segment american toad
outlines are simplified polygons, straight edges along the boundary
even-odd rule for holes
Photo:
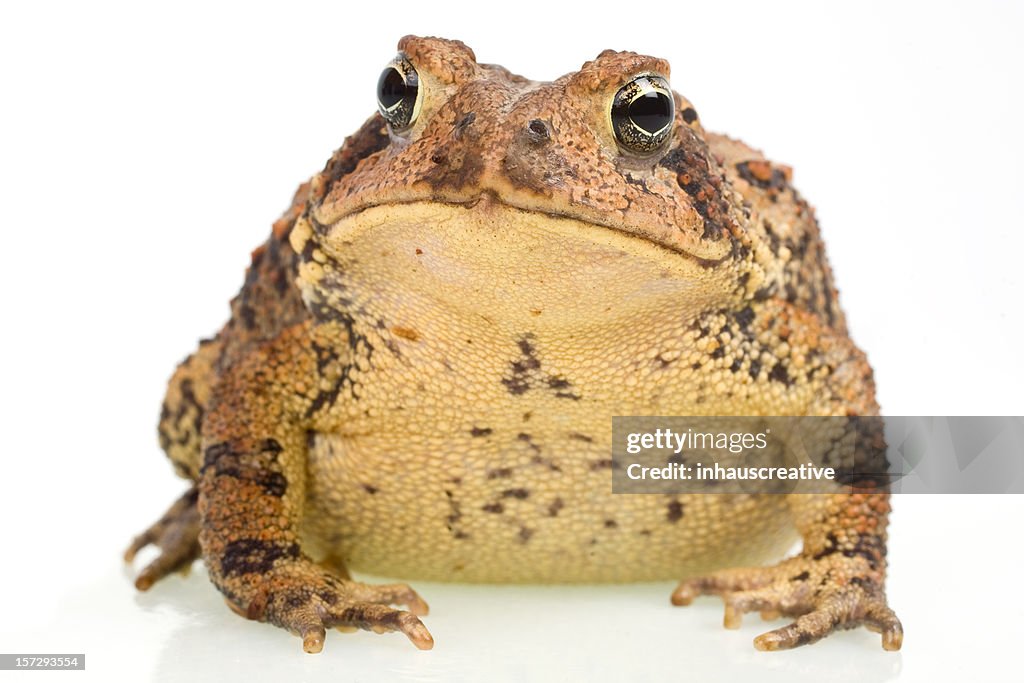
[[[665,60],[610,50],[553,83],[537,83],[478,61],[462,42],[407,36],[378,82],[378,113],[371,117],[300,190],[253,259],[226,326],[180,365],[170,383],[160,422],[161,445],[191,487],[163,518],[134,541],[126,557],[152,542],[162,553],[137,576],[140,590],[201,556],[228,604],[247,618],[268,621],[300,635],[308,652],[321,650],[327,627],[402,630],[419,648],[431,648],[424,601],[407,585],[372,586],[350,580],[347,569],[433,580],[547,582],[684,579],[671,598],[681,605],[706,592],[724,597],[727,626],[751,610],[796,616],[794,623],[758,637],[756,647],[775,650],[813,642],[836,629],[864,625],[881,632],[885,649],[899,649],[903,632],[884,595],[888,494],[612,496],[609,458],[612,415],[877,415],[871,368],[849,337],[812,209],[791,186],[791,172],[740,142],[705,130],[693,104],[670,90]],[[803,539],[801,554],[768,567],[796,540]]]

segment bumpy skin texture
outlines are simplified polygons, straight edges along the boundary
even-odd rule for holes
[[[672,139],[655,154],[638,158],[618,148],[607,113],[617,89],[640,74],[670,75],[664,60],[609,51],[558,81],[538,84],[477,60],[458,42],[407,36],[398,47],[419,73],[421,98],[412,127],[396,133],[375,114],[299,192],[254,258],[227,325],[180,366],[169,387],[160,423],[161,445],[193,488],[131,545],[127,557],[151,542],[163,551],[136,582],[142,589],[201,555],[229,605],[244,616],[277,624],[302,636],[307,651],[318,651],[330,626],[402,631],[420,648],[433,644],[420,619],[427,605],[405,584],[373,587],[350,580],[347,568],[391,575],[465,581],[628,581],[686,577],[671,598],[680,605],[703,593],[723,596],[728,627],[748,611],[797,617],[795,622],[756,639],[761,650],[794,647],[860,624],[879,630],[887,650],[900,647],[902,628],[884,598],[888,494],[611,496],[611,415],[877,415],[872,374],[863,354],[850,341],[812,210],[791,186],[791,172],[736,140],[705,132],[693,106],[678,94]],[[799,555],[769,567],[791,544],[798,533],[804,543]]]

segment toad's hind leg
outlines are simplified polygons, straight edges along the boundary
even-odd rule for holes
[[[125,562],[131,562],[140,550],[151,544],[157,546],[161,551],[157,558],[144,568],[135,579],[135,586],[140,590],[146,591],[157,581],[175,571],[187,571],[200,554],[198,538],[199,530],[199,516],[197,508],[198,488],[193,484],[168,510],[159,520],[135,538],[124,554]]]
[[[223,342],[218,338],[201,341],[196,351],[179,364],[169,382],[161,410],[158,431],[160,445],[179,475],[194,482],[198,479],[201,462],[200,447],[202,422],[213,384],[216,380],[216,368],[222,354]]]
[[[158,432],[161,445],[179,475],[193,482],[192,486],[172,504],[162,517],[134,539],[124,554],[125,562],[132,562],[139,551],[151,544],[159,548],[160,554],[137,575],[135,585],[140,590],[148,590],[155,582],[176,571],[187,571],[199,556],[199,517],[197,508],[198,490],[195,484],[199,477],[201,426],[212,385],[216,376],[215,368],[221,354],[222,343],[217,339],[201,341],[199,348],[178,366],[169,383],[161,413]]]
[[[222,371],[247,353],[249,349],[305,317],[300,293],[294,282],[296,258],[288,243],[288,235],[306,200],[309,185],[304,183],[295,194],[291,206],[275,224],[269,240],[255,251],[242,288],[231,304],[232,316],[214,339],[201,341],[197,350],[178,366],[169,383],[161,412],[158,431],[160,444],[179,475],[191,481],[194,485],[158,521],[135,539],[124,555],[129,562],[140,549],[152,543],[161,549],[161,555],[139,575],[136,584],[142,591],[167,574],[179,569],[187,569],[198,555],[198,513],[196,509],[197,490],[194,484],[198,481],[202,464],[201,447],[201,432],[212,391]]]

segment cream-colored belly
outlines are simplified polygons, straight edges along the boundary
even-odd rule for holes
[[[535,456],[516,439],[484,446],[454,441],[421,439],[421,447],[393,448],[369,439],[361,443],[335,436],[318,438],[311,470],[314,482],[306,522],[315,546],[353,570],[412,579],[485,582],[616,582],[673,579],[730,566],[761,564],[781,556],[796,540],[783,496],[611,494],[611,470],[592,465],[608,454],[586,449]],[[544,448],[551,449],[553,442],[543,439]]]
[[[670,579],[723,567],[762,563],[780,557],[796,540],[784,496],[612,494],[611,419],[614,415],[730,414],[767,411],[736,384],[716,389],[669,340],[639,339],[664,354],[619,358],[558,342],[557,335],[535,327],[528,337],[447,320],[445,329],[474,342],[472,350],[445,342],[436,344],[430,320],[402,318],[418,335],[393,352],[373,336],[375,365],[358,383],[341,431],[314,435],[308,459],[308,501],[305,526],[311,546],[340,560],[352,570],[409,578],[495,582],[584,582]],[[662,358],[679,357],[666,366]]]
[[[343,561],[350,569],[394,576],[442,580],[538,582],[667,580],[724,566],[761,563],[780,556],[796,539],[783,496],[702,495],[680,496],[611,494],[611,416],[772,413],[781,408],[758,400],[744,380],[702,364],[709,353],[692,322],[728,285],[680,256],[609,230],[507,210],[471,213],[465,208],[369,210],[341,230],[333,263],[306,273],[320,299],[351,312],[355,330],[374,351],[353,375],[355,386],[341,408],[347,416],[338,432],[314,435],[309,455],[308,499],[304,527],[310,546]]]

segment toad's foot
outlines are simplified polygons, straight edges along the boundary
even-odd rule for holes
[[[131,562],[139,551],[150,544],[156,545],[161,551],[160,555],[140,572],[136,579],[135,584],[138,589],[143,591],[147,590],[157,581],[174,571],[187,571],[193,562],[201,554],[198,539],[200,520],[196,505],[198,496],[197,488],[193,486],[175,502],[159,520],[134,539],[124,555],[125,562]]]
[[[418,617],[428,614],[428,606],[416,592],[405,584],[372,586],[340,578],[303,558],[279,563],[266,574],[248,574],[245,578],[245,593],[255,597],[244,606],[226,598],[229,607],[247,618],[272,623],[302,637],[304,651],[318,654],[323,648],[327,628],[336,628],[341,631],[364,629],[378,633],[402,631],[418,649],[427,650],[433,647],[433,638]],[[409,611],[394,609],[388,605],[405,605]]]
[[[882,634],[882,648],[892,651],[901,649],[903,633],[901,623],[887,603],[883,589],[864,559],[833,554],[823,558],[797,556],[772,567],[730,569],[682,581],[671,596],[674,605],[688,605],[698,595],[720,595],[725,603],[724,627],[739,628],[744,612],[759,611],[765,620],[781,616],[798,617],[793,623],[758,636],[753,643],[758,650],[788,649],[815,642],[835,631],[863,626]]]

